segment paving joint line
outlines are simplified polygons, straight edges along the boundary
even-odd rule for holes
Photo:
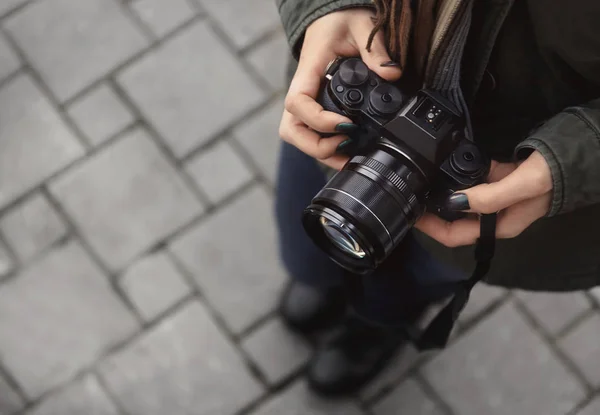
[[[280,99],[280,94],[274,94],[263,102],[248,110],[245,114],[238,118],[203,142],[189,150],[185,155],[180,158],[180,163],[184,164],[195,157],[198,154],[209,148],[224,137],[231,136],[233,137],[233,131],[244,124],[244,123],[258,115],[275,103]],[[279,133],[275,132],[273,133],[276,135]]]
[[[552,352],[552,354],[578,382],[580,387],[582,387],[586,396],[588,396],[594,393],[594,388],[586,378],[579,368],[559,346],[556,338],[554,338],[537,322],[535,318],[520,299],[515,296],[513,303],[517,311],[525,322],[533,332],[537,333]]]
[[[193,297],[202,303],[212,321],[226,341],[234,348],[236,352],[241,358],[246,368],[259,383],[265,391],[268,390],[268,382],[266,377],[255,362],[251,358],[247,352],[243,348],[240,341],[230,329],[227,324],[224,317],[217,308],[203,291],[200,285],[195,279],[192,272],[187,268],[174,252],[168,249],[169,257],[181,275],[188,281],[192,288]]]
[[[165,140],[148,120],[144,116],[140,109],[118,83],[112,79],[111,85],[118,96],[133,112],[134,118],[138,119],[140,124],[148,134],[153,143],[157,146],[167,162],[178,174],[203,208],[205,208],[210,204],[210,200],[204,192],[187,173],[179,163],[177,158],[172,150],[168,146]]]
[[[83,149],[87,151],[90,147],[90,145],[83,135],[79,128],[70,118],[61,106],[60,103],[39,72],[34,67],[21,47],[8,31],[0,26],[0,33],[3,34],[10,46],[18,56],[22,63],[24,72],[33,82],[38,89],[42,96],[46,98],[63,123],[68,127]]]
[[[150,26],[146,24],[138,14],[132,7],[133,2],[125,2],[119,1],[118,4],[123,13],[126,17],[140,33],[152,44],[158,40],[158,37],[154,33]]]
[[[61,103],[61,107],[66,108],[82,98],[109,78],[117,78],[120,73],[126,70],[133,64],[161,47],[161,46],[191,27],[195,24],[205,19],[199,15],[192,18],[185,22],[163,37],[154,42],[146,45],[122,61],[99,78],[93,81],[76,93],[71,96]]]
[[[458,415],[451,406],[433,386],[425,376],[417,370],[412,377],[421,388],[426,396],[434,402],[437,406],[441,408],[445,415]]]
[[[70,216],[66,210],[57,199],[53,196],[51,192],[44,188],[47,200],[67,225],[78,244],[79,244],[90,259],[99,269],[107,279],[110,286],[113,292],[131,314],[134,318],[139,326],[143,325],[143,320],[138,310],[126,294],[119,285],[119,277],[109,267],[105,265],[103,261],[95,251],[92,246],[83,233],[78,228],[75,222]]]
[[[15,6],[0,16],[0,21],[3,21],[8,19],[14,15],[20,12],[29,6],[37,2],[39,0],[26,0],[25,2],[16,6]]]

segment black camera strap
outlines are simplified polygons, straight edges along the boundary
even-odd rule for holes
[[[441,16],[454,16],[436,29],[439,40],[429,62],[425,82],[428,87],[445,95],[461,109],[466,119],[466,136],[473,141],[473,136],[468,106],[465,101],[460,82],[463,56],[472,19],[474,0],[451,0],[443,3],[444,10],[439,11]],[[476,244],[474,253],[476,265],[472,275],[469,279],[459,282],[450,301],[429,324],[425,330],[419,335],[411,333],[417,347],[421,350],[441,348],[446,346],[453,328],[460,314],[469,300],[471,290],[486,275],[490,268],[495,249],[496,214],[480,215],[480,237]]]
[[[447,344],[453,328],[460,314],[468,302],[471,291],[476,284],[481,281],[490,269],[491,263],[495,250],[497,214],[480,215],[480,237],[475,246],[475,252],[476,266],[470,278],[458,283],[453,296],[447,305],[442,309],[421,334],[409,333],[415,342],[416,347],[420,350],[426,350],[444,348]]]

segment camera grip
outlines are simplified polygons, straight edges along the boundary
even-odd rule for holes
[[[338,114],[345,115],[343,110],[338,106],[335,103],[331,97],[328,91],[327,85],[324,85],[320,90],[317,98],[317,102],[327,111],[333,112]]]

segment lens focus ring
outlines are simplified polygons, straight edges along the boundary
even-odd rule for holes
[[[415,195],[409,187],[405,180],[389,168],[382,163],[369,157],[361,156],[356,156],[351,159],[351,164],[361,165],[370,168],[386,179],[390,183],[398,189],[411,208],[417,204],[417,199]]]

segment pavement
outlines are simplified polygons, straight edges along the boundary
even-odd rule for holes
[[[300,374],[314,345],[287,332],[274,310],[286,274],[278,260],[272,205],[278,146],[277,130],[285,90],[284,75],[287,48],[273,0],[0,0],[0,399],[0,415],[453,415],[594,415],[600,413],[600,312],[600,293],[534,294],[478,286],[447,351],[419,355],[412,348],[398,355],[381,376],[355,396],[342,400],[320,400],[308,392]]]

